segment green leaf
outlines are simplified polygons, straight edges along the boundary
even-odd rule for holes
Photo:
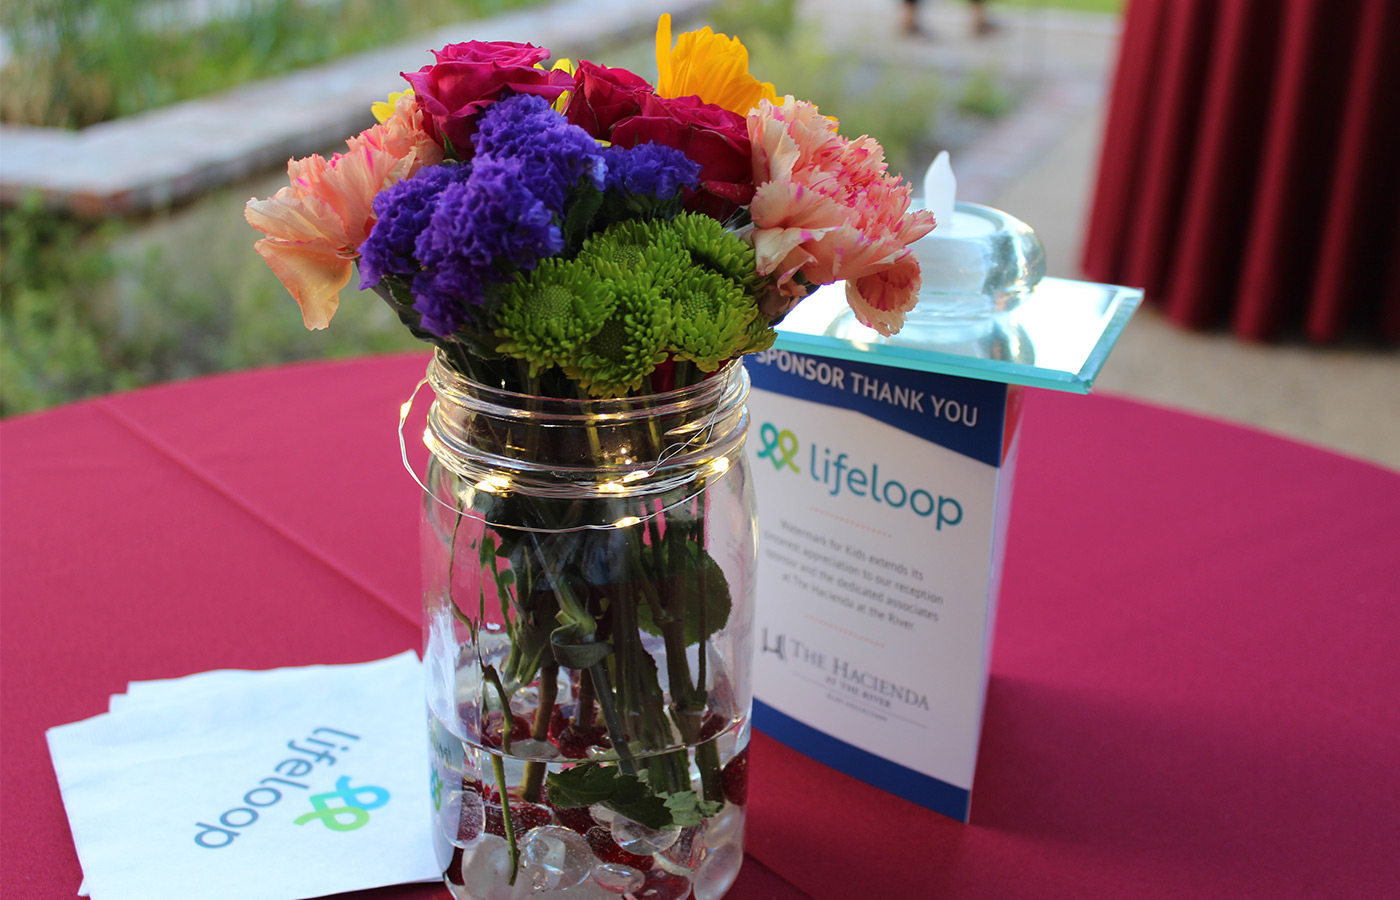
[[[700,824],[703,818],[716,815],[722,807],[722,802],[701,800],[693,790],[662,795],[666,806],[670,811],[673,823],[679,827],[688,827]]]
[[[600,662],[613,652],[613,647],[610,643],[595,641],[591,633],[586,633],[577,623],[570,623],[556,628],[551,634],[550,639],[553,656],[560,666],[575,669],[587,669]]]
[[[671,616],[684,613],[684,643],[691,645],[713,635],[727,623],[732,607],[730,590],[722,568],[699,543],[683,538],[675,528],[662,540],[659,551],[655,546],[643,548],[644,568],[652,575],[667,613]],[[660,636],[662,623],[656,620],[648,603],[640,603],[637,608],[638,625],[648,633]]]
[[[552,773],[547,777],[548,793],[550,804],[558,808],[569,808],[584,807],[608,801],[623,789],[624,779],[630,778],[635,781],[640,781],[633,776],[625,776],[616,768],[600,766],[595,764],[581,764],[557,773]]]
[[[601,803],[610,809],[649,828],[658,830],[698,825],[703,817],[717,814],[721,804],[700,800],[693,790],[671,793],[655,791],[639,776],[625,774],[615,767],[592,764],[583,764],[547,777],[549,801],[552,805],[562,808],[583,807]]]
[[[511,652],[506,664],[506,671],[513,684],[526,685],[534,681],[540,669],[542,660],[548,645],[547,637],[539,629],[527,627],[517,627],[512,630],[512,643]]]

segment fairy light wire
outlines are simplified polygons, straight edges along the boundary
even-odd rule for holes
[[[476,519],[493,528],[543,534],[561,534],[588,531],[615,530],[634,527],[688,503],[720,479],[727,476],[733,468],[727,457],[717,456],[704,465],[713,478],[691,493],[642,516],[627,515],[609,523],[593,523],[561,528],[547,528],[491,522],[479,512],[446,502],[424,483],[409,460],[404,430],[419,392],[430,382],[425,376],[415,387],[408,400],[400,405],[397,433],[402,465],[416,484],[436,503],[454,513]],[[669,461],[699,443],[709,441],[715,433],[719,411],[717,407],[688,440],[663,451],[651,467],[632,471],[615,481],[606,482],[598,488],[600,494],[621,494],[627,489],[622,485],[652,477]],[[488,476],[472,487],[494,494],[501,494],[510,481],[505,476]],[[431,431],[425,428],[424,441],[427,446]]]

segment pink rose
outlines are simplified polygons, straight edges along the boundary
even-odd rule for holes
[[[441,145],[450,144],[460,158],[467,159],[472,155],[471,137],[476,131],[475,116],[507,90],[517,93],[536,94],[552,102],[573,85],[573,79],[563,71],[536,68],[535,64],[548,58],[549,50],[531,45],[512,42],[469,42],[449,45],[434,53],[438,63],[421,68],[417,73],[400,73],[412,86],[425,114],[425,126],[430,136]]]

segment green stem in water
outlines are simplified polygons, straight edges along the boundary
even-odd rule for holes
[[[503,757],[499,754],[491,754],[494,775],[496,779],[500,793],[505,836],[507,840],[511,872],[507,884],[514,886],[519,867],[519,850],[510,807],[509,796],[506,791],[506,777],[504,768]]]
[[[500,753],[488,752],[492,760],[493,770],[501,802],[505,837],[507,841],[511,868],[511,873],[507,883],[514,886],[519,864],[519,850],[515,835],[507,783],[503,760],[504,754],[510,753],[513,716],[505,690],[499,676],[494,667],[489,665],[483,668],[483,677],[494,687],[503,710],[503,723],[502,748]]]
[[[593,682],[588,670],[584,670],[579,673],[579,693],[574,721],[577,728],[582,729],[592,728],[596,714],[596,709],[594,703],[595,694]]]
[[[626,739],[626,735],[612,699],[610,680],[604,662],[599,662],[588,669],[595,688],[595,692],[613,747],[619,758],[619,767],[626,775],[636,775],[636,766]]]
[[[450,608],[454,618],[468,626],[475,638],[476,623],[466,614],[462,612],[455,600],[453,585],[457,536],[464,514],[462,508],[458,507],[448,549],[448,560],[446,578],[446,593]]]
[[[541,667],[538,705],[535,712],[531,737],[537,741],[547,741],[549,726],[557,694],[558,664],[552,659],[546,658]],[[545,775],[545,763],[540,760],[531,759],[525,763],[521,790],[523,799],[529,802],[538,802]]]

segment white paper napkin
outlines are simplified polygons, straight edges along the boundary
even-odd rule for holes
[[[321,666],[253,672],[226,670],[166,681],[134,683],[112,700],[110,713],[48,730],[49,746],[88,890],[94,900],[294,900],[400,883],[437,880],[441,874],[432,849],[421,664],[412,652],[352,666]]]

